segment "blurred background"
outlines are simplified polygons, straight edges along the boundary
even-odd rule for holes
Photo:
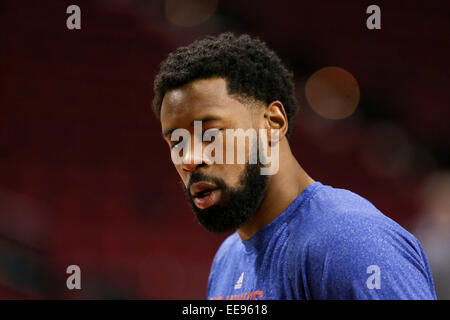
[[[205,36],[230,31],[261,37],[295,73],[296,93],[301,107],[290,140],[299,162],[314,179],[325,184],[349,189],[367,198],[386,214],[419,238],[429,259],[439,299],[450,299],[450,187],[449,28],[448,1],[396,1],[381,4],[381,30],[369,30],[366,25],[368,1],[308,1],[158,0],[24,1],[0,0],[0,298],[126,299],[205,299],[210,264],[217,249],[226,236],[208,233],[196,221],[187,204],[167,147],[161,138],[159,122],[151,112],[152,86],[159,63],[173,50]],[[68,290],[66,286],[66,268],[74,263],[82,269],[81,290]],[[66,9],[71,3],[81,7],[81,30],[68,30]]]

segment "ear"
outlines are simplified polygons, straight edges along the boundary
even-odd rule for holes
[[[265,122],[265,126],[268,130],[268,142],[273,143],[277,141],[271,141],[271,134],[270,130],[277,129],[279,133],[278,137],[278,141],[282,140],[285,137],[288,130],[288,121],[285,110],[283,104],[279,101],[274,101],[267,107],[264,113]]]

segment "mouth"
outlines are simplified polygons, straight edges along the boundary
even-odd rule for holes
[[[197,182],[192,185],[190,189],[191,195],[196,206],[201,209],[205,209],[219,202],[221,195],[221,191],[219,187],[213,183],[207,182]]]

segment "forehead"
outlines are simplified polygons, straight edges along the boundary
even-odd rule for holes
[[[226,81],[221,78],[214,78],[212,79],[206,79],[196,80],[178,88],[166,92],[162,103],[161,112],[161,123],[163,130],[176,126],[181,127],[183,124],[192,122],[194,120],[198,120],[206,116],[214,116],[229,119],[235,117],[242,117],[244,109],[248,112],[247,108],[241,103],[228,94]]]

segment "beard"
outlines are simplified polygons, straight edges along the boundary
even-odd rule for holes
[[[188,200],[198,222],[206,229],[211,232],[220,233],[236,230],[240,227],[252,217],[262,203],[268,183],[268,176],[260,174],[260,170],[263,165],[259,164],[249,164],[247,163],[243,172],[240,177],[239,181],[241,187],[234,188],[227,185],[223,179],[209,176],[197,171],[192,174],[187,187],[182,183],[182,185],[187,196]],[[192,184],[202,181],[213,182],[221,191],[221,198],[219,202],[205,209],[201,209],[196,206],[189,191]]]

